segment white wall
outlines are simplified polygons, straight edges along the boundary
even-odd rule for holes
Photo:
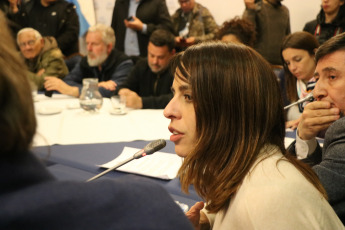
[[[303,29],[305,23],[315,18],[320,9],[321,0],[286,0],[282,3],[289,8],[290,12],[291,28],[292,32],[298,31]],[[217,24],[221,25],[225,20],[228,20],[236,16],[241,16],[244,10],[244,0],[195,0],[200,3],[209,9],[213,15],[217,23]],[[111,20],[113,7],[115,2],[114,0],[94,0],[95,12],[97,22],[106,24],[110,26]],[[167,5],[171,14],[179,7],[178,0],[166,0]]]

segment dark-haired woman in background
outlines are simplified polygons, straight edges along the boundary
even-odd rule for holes
[[[281,55],[284,66],[284,75],[286,87],[286,93],[288,101],[291,103],[304,98],[312,91],[315,85],[314,74],[316,64],[314,58],[316,50],[320,45],[314,36],[306,32],[296,32],[289,35],[284,38],[281,49]],[[295,129],[299,123],[299,119],[303,111],[303,107],[305,103],[297,105],[290,108],[287,113],[287,120],[286,127]]]
[[[251,47],[254,47],[255,37],[256,39],[256,34],[254,26],[250,21],[236,17],[232,19],[224,22],[219,30],[216,35],[217,39],[226,42],[237,42],[242,43]]]

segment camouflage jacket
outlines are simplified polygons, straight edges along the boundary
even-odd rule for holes
[[[198,42],[215,39],[214,38],[216,33],[218,29],[218,26],[215,21],[209,10],[200,4],[199,3],[195,3],[195,5],[192,11],[192,15],[189,19],[189,32],[188,37],[195,37],[196,42]],[[178,30],[181,18],[182,18],[183,11],[182,11],[180,7],[172,16],[172,19],[175,32],[175,35],[178,36],[179,32]]]
[[[44,77],[49,76],[53,76],[58,77],[62,79],[68,74],[68,69],[63,58],[63,55],[61,51],[58,47],[57,43],[54,37],[44,37],[44,41],[45,43],[43,48],[39,55],[35,59],[31,60],[25,59],[25,63],[26,63],[29,71],[28,76],[30,80],[34,82],[38,90],[43,90],[44,88],[43,83],[44,85]],[[44,69],[44,73],[40,75],[36,74],[42,69]]]

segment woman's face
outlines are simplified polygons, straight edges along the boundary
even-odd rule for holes
[[[193,102],[192,91],[189,84],[185,82],[178,78],[175,73],[172,89],[174,96],[166,107],[164,111],[164,116],[171,120],[170,124],[168,128],[171,133],[170,139],[175,145],[175,150],[176,154],[182,157],[186,157],[194,148],[196,140],[196,123],[195,112]]]
[[[344,0],[322,0],[322,8],[326,14],[336,14],[339,10],[340,6],[344,4]]]
[[[288,67],[288,68],[292,75],[294,75],[297,79],[302,80],[305,82],[307,82],[313,77],[315,69],[315,66],[314,55],[310,55],[306,50],[300,49],[288,48],[284,50],[283,50],[282,54],[284,61]]]

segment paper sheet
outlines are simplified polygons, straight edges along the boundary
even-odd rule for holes
[[[148,155],[139,159],[135,159],[128,163],[118,168],[117,170],[125,172],[143,175],[162,179],[166,180],[170,180],[175,178],[180,167],[182,163],[182,158],[175,154],[159,152],[157,152],[151,155]],[[118,157],[113,160],[102,165],[99,166],[105,168],[110,168],[117,164],[126,160],[132,157],[135,153],[139,151],[140,149],[128,147],[125,147],[122,152]]]

